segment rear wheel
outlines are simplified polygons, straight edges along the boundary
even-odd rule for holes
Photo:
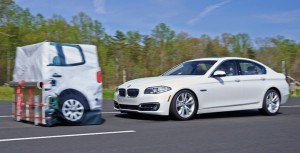
[[[63,120],[69,123],[74,124],[80,124],[84,118],[87,110],[88,109],[87,105],[87,101],[85,97],[81,95],[70,93],[62,95],[59,96],[59,102],[60,108],[59,106],[59,111]]]
[[[170,108],[170,112],[172,116],[179,120],[188,120],[192,118],[195,114],[197,110],[198,106],[198,102],[197,102],[196,98],[192,92],[188,90],[182,90],[175,94],[175,95],[172,100]]]
[[[264,97],[263,106],[263,108],[259,111],[266,115],[276,115],[278,112],[280,108],[280,105],[281,101],[280,96],[278,92],[279,91],[273,90],[275,89],[271,89],[267,91]]]

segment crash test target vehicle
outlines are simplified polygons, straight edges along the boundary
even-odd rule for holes
[[[231,57],[222,57],[218,58],[209,58],[197,59],[184,62],[163,74],[162,76],[137,79],[126,82],[118,87],[115,93],[114,102],[114,108],[119,111],[133,114],[133,112],[140,113],[158,115],[171,115],[180,120],[187,120],[192,118],[195,114],[217,112],[254,109],[258,109],[263,113],[269,115],[274,115],[278,112],[280,105],[286,103],[289,95],[289,87],[284,75],[276,72],[262,63],[250,59]]]
[[[17,48],[17,53],[13,78],[13,82],[18,82],[22,81],[26,82],[37,83],[40,89],[42,89],[42,94],[40,98],[41,104],[46,107],[42,108],[45,113],[50,112],[49,118],[63,122],[74,124],[101,124],[102,96],[102,77],[97,52],[96,46],[85,44],[74,44],[47,42],[43,42],[37,44],[29,45]],[[57,100],[46,102],[49,98],[57,97]],[[58,106],[51,107],[56,104]]]

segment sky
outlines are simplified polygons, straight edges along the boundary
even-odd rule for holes
[[[49,18],[56,14],[63,16],[68,21],[72,20],[72,16],[76,15],[80,12],[84,12],[96,20],[100,21],[108,34],[114,35],[117,30],[125,31],[137,31],[143,34],[151,34],[152,29],[158,24],[162,22],[166,24],[177,33],[181,32],[185,32],[194,37],[199,37],[203,34],[207,34],[213,37],[220,35],[225,32],[234,34],[243,33],[247,33],[253,38],[258,38],[273,37],[278,35],[282,35],[290,39],[300,42],[300,0],[14,0],[17,4],[24,8],[27,8],[34,14],[40,13]]]

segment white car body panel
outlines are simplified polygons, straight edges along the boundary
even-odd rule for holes
[[[279,92],[281,96],[281,104],[286,103],[289,95],[289,87],[283,74],[278,73],[261,63],[250,59],[231,57],[227,57],[223,58],[208,58],[191,60],[191,61],[208,60],[216,60],[217,62],[203,75],[182,75],[162,76],[137,79],[126,82],[118,87],[118,89],[139,89],[139,93],[137,97],[134,98],[126,96],[124,97],[120,96],[118,92],[115,93],[114,101],[118,104],[127,105],[138,105],[142,103],[157,102],[160,104],[160,108],[156,111],[142,111],[129,109],[115,108],[116,110],[123,111],[133,111],[146,114],[165,115],[169,115],[171,100],[178,91],[185,89],[191,90],[195,94],[198,101],[198,109],[197,113],[206,113],[228,111],[254,109],[258,109],[262,108],[265,93],[271,88],[276,88]],[[212,74],[219,65],[226,60],[245,60],[257,63],[265,68],[267,73],[258,75],[243,75],[229,76],[218,78],[211,77]],[[155,86],[167,86],[172,88],[172,90],[158,94],[144,94],[145,88]]]

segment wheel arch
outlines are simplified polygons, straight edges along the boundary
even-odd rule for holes
[[[196,94],[192,89],[187,88],[183,88],[181,89],[176,92],[175,93],[173,97],[172,98],[172,102],[174,98],[177,93],[183,90],[187,90],[191,92],[194,96],[196,98],[197,106],[197,110],[199,110],[199,102],[198,98]]]
[[[275,87],[271,87],[267,89],[265,93],[268,91],[272,89],[278,92],[280,99],[281,101],[282,98],[281,93],[279,89]]]
[[[88,110],[90,110],[90,106],[86,96],[81,92],[75,89],[69,88],[70,89],[66,89],[62,91],[58,94],[58,98],[64,96],[64,95],[73,94],[77,96],[80,96],[85,99],[86,106]]]

